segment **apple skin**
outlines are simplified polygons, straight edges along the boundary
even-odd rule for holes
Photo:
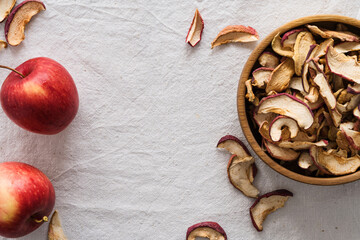
[[[71,76],[65,68],[57,62],[49,58],[41,57],[28,60],[15,69],[23,74],[25,78],[14,72],[11,72],[3,83],[0,94],[1,106],[8,117],[18,125],[23,128],[32,132],[49,135],[58,133],[65,129],[72,121],[75,117],[77,113],[79,105],[79,99],[76,86]]]
[[[53,209],[55,202],[55,192],[52,184],[45,174],[36,168],[27,164],[18,162],[5,162],[0,164],[0,235],[4,237],[15,238],[23,236],[31,232],[40,227],[42,223],[38,223],[34,220],[40,220],[45,216],[49,216]]]

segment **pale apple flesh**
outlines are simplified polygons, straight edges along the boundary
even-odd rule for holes
[[[2,108],[8,117],[18,125],[23,128],[32,132],[43,134],[55,134],[65,129],[75,117],[78,111],[79,101],[78,93],[74,82],[71,76],[63,66],[51,59],[42,57],[38,58],[30,59],[15,69],[23,74],[25,78],[14,72],[10,73],[4,82],[1,89],[0,95]]]
[[[0,164],[0,235],[4,237],[15,238],[23,236],[37,229],[43,223],[42,219],[50,215],[55,203],[55,192],[53,186],[48,178],[39,170],[27,164],[16,162],[6,162]]]

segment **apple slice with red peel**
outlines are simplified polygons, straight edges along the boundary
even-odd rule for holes
[[[267,113],[258,113],[258,109],[255,109],[253,115],[253,117],[257,125],[260,126],[266,121],[267,122],[271,122],[277,115],[271,112]]]
[[[306,129],[310,128],[314,121],[313,113],[312,112],[308,105],[298,99],[297,98],[285,93],[278,94],[266,97],[261,100],[258,107],[258,113],[268,113],[272,112],[277,114],[286,116],[295,120],[300,128]]]
[[[352,157],[348,158],[344,157],[343,155],[338,153],[335,151],[331,150],[327,152],[320,148],[313,149],[313,147],[312,146],[310,153],[312,156],[315,164],[320,168],[333,175],[343,175],[352,173],[356,171],[360,166],[360,159],[359,155],[356,155]]]
[[[224,230],[218,223],[214,222],[202,222],[197,224],[196,224],[188,228],[187,232],[186,237],[187,240],[195,240],[198,238],[207,238],[210,240],[227,240],[227,236]]]
[[[302,84],[305,92],[309,92],[310,87],[308,79],[309,68],[310,64],[309,60],[314,58],[319,47],[318,45],[311,45],[309,49],[308,53],[306,57],[306,61],[304,62],[302,71],[301,76],[302,80]]]
[[[7,41],[10,45],[15,46],[19,45],[25,38],[25,32],[24,34],[26,24],[30,21],[32,17],[41,11],[46,11],[45,5],[41,1],[33,0],[25,0],[14,8],[14,9],[9,15],[6,22],[5,27],[5,36]]]
[[[252,85],[257,87],[260,88],[265,88],[266,84],[267,84],[274,69],[272,68],[261,67],[256,69],[255,69],[252,74]]]
[[[350,32],[336,31],[329,30],[322,28],[320,28],[314,25],[306,25],[306,26],[313,34],[321,36],[323,38],[336,38],[342,41],[357,42],[359,42],[360,40],[359,36],[356,35]]]
[[[193,47],[198,43],[200,42],[204,26],[204,22],[197,8],[196,10],[190,27],[186,38],[186,42],[190,44]]]
[[[231,25],[226,27],[217,35],[217,36],[211,44],[211,48],[213,48],[220,45],[232,42],[251,42],[259,40],[259,36],[255,29],[254,30],[251,26],[246,27],[242,25]]]
[[[272,141],[276,142],[281,140],[282,135],[282,131],[284,127],[288,127],[288,128],[290,132],[290,138],[295,138],[297,135],[299,131],[299,128],[296,121],[293,119],[288,117],[282,116],[278,116],[270,123],[269,130],[269,134],[272,140]]]
[[[250,183],[254,183],[253,182],[257,174],[258,170],[256,165],[255,162],[254,162],[247,171],[247,175],[250,182]]]
[[[279,64],[279,59],[274,53],[270,52],[263,52],[258,59],[260,65],[267,68],[272,68],[272,69],[276,68]]]
[[[58,212],[55,210],[51,218],[48,231],[48,240],[67,240],[67,238],[65,235],[63,230]]]
[[[243,158],[251,156],[250,152],[249,151],[243,142],[236,137],[231,135],[226,135],[220,139],[217,145],[217,148],[221,148],[225,149],[231,153],[236,155],[240,158]]]
[[[314,59],[316,61],[317,61],[326,54],[327,49],[329,46],[333,46],[334,44],[334,40],[332,38],[328,38],[330,39],[327,39],[321,43],[320,44],[315,54]]]
[[[253,157],[249,156],[244,158],[240,158],[236,155],[232,155],[228,163],[227,170],[230,183],[236,188],[242,192],[246,196],[255,198],[259,195],[259,190],[254,186],[252,184],[249,178],[248,173],[250,170],[255,161]]]
[[[290,81],[294,74],[294,61],[290,58],[286,58],[286,60],[284,61],[275,68],[272,72],[266,86],[266,93],[273,91],[277,92],[281,92],[288,88]]]
[[[358,131],[353,130],[355,125],[355,123],[351,122],[348,122],[340,124],[340,130],[342,131],[346,138],[348,142],[352,147],[353,148],[357,150],[360,150],[360,132]]]
[[[281,43],[284,48],[287,48],[293,50],[297,37],[300,32],[303,32],[307,30],[304,28],[300,28],[298,29],[294,29],[289,31],[285,33],[281,39]]]
[[[263,223],[268,215],[278,209],[283,207],[288,199],[288,198],[293,196],[293,193],[287,190],[283,189],[279,189],[272,192],[267,193],[257,198],[256,200],[250,208],[250,214],[252,222],[254,226],[258,231],[262,231],[263,229]]]
[[[360,84],[355,84],[353,85],[348,85],[347,87],[347,91],[350,93],[355,94],[353,95],[360,94]]]
[[[319,92],[321,96],[325,102],[329,109],[333,110],[336,108],[337,102],[335,97],[332,91],[328,81],[326,78],[325,74],[321,72],[319,72],[313,80],[314,83],[318,86],[319,90]]]
[[[297,36],[296,41],[294,47],[294,53],[293,57],[295,69],[295,74],[299,76],[301,76],[302,71],[303,67],[305,61],[308,56],[309,50],[311,50],[311,45],[312,47],[316,43],[311,33],[306,31],[302,32],[300,32]]]
[[[303,169],[310,169],[313,165],[314,167],[314,164],[310,155],[309,152],[302,152],[299,157],[298,160],[298,166]]]
[[[360,120],[360,108],[359,110],[360,104],[359,106],[354,108],[353,113],[354,116],[359,120]]]
[[[329,175],[332,175],[332,173],[330,172],[325,168],[318,162],[318,152],[320,148],[316,147],[317,146],[312,146],[311,148],[310,146],[309,153],[314,164],[319,170],[321,173]]]
[[[249,101],[250,102],[254,102],[257,98],[254,93],[252,87],[252,83],[251,85],[252,80],[250,79],[245,82],[246,89],[247,87],[247,92],[246,97]]]
[[[265,146],[267,151],[270,155],[271,156],[277,159],[285,161],[292,161],[296,160],[299,156],[300,153],[295,151],[291,149],[288,149],[282,148],[276,145],[271,143],[268,141],[264,140],[264,146]]]
[[[327,50],[327,52],[325,56],[327,65],[332,73],[338,75],[343,78],[356,83],[360,84],[360,64],[357,60],[357,59],[351,56],[346,56],[346,55],[342,53],[338,53],[333,47],[329,46]]]
[[[0,22],[4,21],[5,19],[9,14],[14,6],[16,2],[16,0],[1,0],[0,3]]]
[[[339,53],[345,53],[353,51],[360,51],[360,43],[358,42],[342,42],[334,46],[334,49]]]
[[[280,55],[281,56],[292,58],[294,54],[294,52],[288,48],[283,47],[281,41],[280,33],[278,33],[273,39],[271,44],[272,46],[273,51]]]

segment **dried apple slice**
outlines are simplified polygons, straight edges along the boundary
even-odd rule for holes
[[[220,139],[217,145],[217,148],[221,148],[225,149],[231,153],[236,155],[240,158],[243,158],[251,156],[251,155],[244,143],[236,137],[231,135],[226,135]]]
[[[274,52],[275,52],[281,56],[292,58],[294,54],[294,52],[293,51],[288,49],[289,48],[284,48],[281,43],[281,39],[280,34],[279,32],[273,39],[271,45],[272,43],[272,48]]]
[[[360,104],[358,107],[354,108],[353,113],[354,116],[359,120],[360,120],[360,108],[359,110]]]
[[[360,94],[360,84],[356,84],[352,85],[348,85],[347,87],[347,91],[350,93],[355,94]]]
[[[288,58],[280,64],[275,68],[271,74],[267,85],[266,86],[266,93],[273,91],[277,92],[281,92],[288,88],[291,79],[294,74],[294,63],[292,59]]]
[[[244,158],[240,158],[236,155],[232,155],[228,163],[227,169],[228,177],[230,182],[234,187],[242,192],[246,196],[255,198],[259,195],[259,191],[256,187],[252,185],[252,183],[249,178],[248,173],[250,170],[255,161],[253,157],[249,156]]]
[[[290,118],[283,116],[278,116],[270,123],[269,130],[269,134],[272,140],[272,141],[276,142],[281,140],[282,132],[282,131],[284,127],[288,127],[288,128],[290,132],[290,138],[295,138],[297,135],[299,131],[299,128],[296,121],[291,118]]]
[[[274,69],[272,68],[261,67],[256,69],[255,69],[252,74],[252,85],[257,87],[260,88],[265,88],[266,84],[267,84]]]
[[[359,42],[360,40],[359,36],[356,35],[350,32],[334,31],[329,30],[322,28],[320,28],[314,25],[306,25],[306,26],[313,34],[321,36],[323,38],[336,38],[342,41],[357,42]]]
[[[311,86],[309,90],[309,94],[308,94],[303,98],[306,100],[310,103],[316,103],[319,99],[319,95],[320,95],[319,91],[316,87],[312,86]]]
[[[353,51],[360,51],[360,43],[358,42],[342,42],[334,46],[334,50],[338,52],[339,53],[345,53]]]
[[[318,163],[318,152],[320,148],[316,147],[317,146],[313,146],[309,149],[309,153],[314,164],[319,170],[321,173],[329,175],[333,175],[328,170]]]
[[[358,95],[353,96],[350,101],[344,104],[337,103],[337,108],[339,111],[339,112],[343,114],[351,111],[357,106],[360,104],[360,94],[356,94]]]
[[[303,78],[299,77],[296,76],[291,78],[290,83],[288,88],[293,89],[298,91],[302,94],[305,94],[305,91],[302,83],[302,79]]]
[[[187,232],[186,237],[187,240],[195,240],[198,238],[207,238],[210,240],[227,240],[227,236],[224,230],[218,223],[214,222],[202,222],[197,224],[196,224],[188,228]]]
[[[346,55],[342,53],[338,53],[333,47],[329,46],[326,55],[326,62],[331,72],[343,78],[356,83],[360,84],[360,63],[358,63],[356,59],[350,56],[346,56]]]
[[[295,69],[295,73],[296,75],[301,76],[302,71],[304,63],[308,55],[311,46],[315,44],[316,44],[315,40],[310,32],[300,32],[297,36],[296,41],[294,47],[294,53],[293,57]]]
[[[251,26],[246,27],[242,25],[231,25],[226,27],[217,35],[217,36],[211,44],[211,48],[213,48],[217,46],[231,42],[251,42],[259,40],[259,36],[255,29],[254,30]]]
[[[16,0],[1,0],[0,3],[0,22],[4,21],[4,20],[9,14],[14,6],[16,2]]]
[[[292,161],[296,160],[299,156],[300,153],[295,151],[291,149],[288,149],[282,148],[266,140],[264,140],[264,145],[268,153],[274,158],[284,161]]]
[[[277,115],[273,113],[268,113],[264,114],[258,113],[258,109],[256,109],[255,111],[254,109],[253,117],[257,125],[259,126],[263,124],[263,122],[271,122]]]
[[[357,150],[360,150],[360,132],[353,130],[355,125],[355,123],[351,122],[348,122],[340,124],[340,130],[342,131],[346,138],[348,142],[352,147],[353,148]]]
[[[250,208],[250,214],[252,222],[254,226],[258,231],[262,231],[263,229],[263,223],[268,215],[271,213],[284,206],[289,197],[292,197],[293,195],[294,194],[289,191],[284,189],[280,189],[265,194],[256,199],[256,200]]]
[[[319,87],[319,92],[321,96],[325,102],[329,109],[334,110],[336,107],[337,102],[335,97],[328,82],[328,81],[325,76],[322,72],[319,72],[313,80],[315,84]]]
[[[13,46],[19,45],[25,38],[24,30],[25,32],[25,27],[32,17],[41,11],[46,11],[45,5],[41,1],[33,0],[25,0],[14,8],[14,9],[9,15],[6,22],[5,27],[5,36],[8,43]]]
[[[272,112],[277,114],[286,116],[293,119],[297,121],[299,127],[305,129],[310,128],[314,121],[313,113],[309,107],[305,103],[294,97],[288,94],[284,93],[278,94],[266,97],[261,100],[258,107],[258,113],[268,113]]]
[[[253,182],[257,174],[257,170],[258,171],[256,164],[255,163],[255,161],[247,171],[247,175],[250,182],[250,183],[254,183]]]
[[[58,212],[55,210],[51,218],[48,231],[48,240],[67,240],[67,238],[65,235],[63,230]]]
[[[281,39],[281,43],[284,48],[287,48],[293,50],[297,37],[300,32],[306,31],[306,29],[304,28],[300,28],[298,29],[294,29],[289,31],[285,33]]]
[[[302,142],[312,142],[316,140],[316,134],[314,134],[310,135],[302,131],[299,131],[296,137],[291,139],[292,141],[297,142],[295,141]]]
[[[316,51],[315,56],[313,57],[315,61],[317,61],[326,54],[327,49],[329,46],[333,46],[334,42],[335,41],[331,38],[327,39],[325,41],[321,42],[317,50]]]
[[[311,146],[325,147],[328,145],[328,141],[326,140],[321,140],[317,142],[303,142],[297,141],[293,142],[287,141],[283,141],[278,143],[278,146],[282,148],[289,149],[289,148],[295,150],[303,150],[310,149]]]
[[[251,85],[252,80],[250,79],[245,82],[246,89],[247,87],[247,92],[246,97],[249,101],[250,102],[254,102],[256,98],[255,94],[253,93],[252,84]]]
[[[299,157],[298,160],[298,166],[303,169],[309,169],[309,171],[312,167],[313,169],[314,164],[310,155],[309,152],[302,152]]]
[[[258,60],[260,65],[267,68],[272,68],[272,69],[276,68],[279,64],[279,59],[274,53],[270,52],[263,52],[260,56]]]
[[[200,42],[204,26],[204,22],[197,8],[196,10],[190,27],[186,38],[186,42],[188,43],[193,47],[199,42]]]
[[[338,152],[332,151],[327,152],[322,149],[323,148],[319,148],[313,147],[317,149],[313,149],[312,147],[310,153],[312,156],[315,164],[322,169],[329,173],[333,175],[343,175],[355,172],[360,166],[360,158],[358,155],[348,158],[345,157],[341,154],[336,153]]]
[[[319,47],[318,45],[311,45],[308,52],[307,57],[306,55],[306,60],[303,65],[302,74],[301,72],[302,82],[303,88],[305,92],[309,92],[310,87],[307,76],[308,76],[309,68],[310,64],[310,60],[314,58]]]

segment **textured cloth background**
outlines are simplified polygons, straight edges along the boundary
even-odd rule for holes
[[[221,29],[230,24],[242,24],[254,27],[262,39],[276,28],[296,18],[316,14],[336,14],[358,17],[359,1],[348,0],[262,1],[216,1],[212,0],[172,1],[157,0],[143,1],[49,0],[45,2],[47,9],[32,20],[26,30],[26,39],[19,47],[10,47],[1,53],[0,64],[15,67],[30,58],[41,56],[51,57],[64,65],[72,75],[77,85],[80,97],[80,110],[74,122],[63,132],[54,136],[36,135],[21,129],[11,122],[1,110],[0,117],[0,161],[22,161],[36,166],[49,176],[56,190],[56,207],[59,211],[68,239],[108,239],[138,240],[147,239],[185,239],[187,227],[201,221],[216,221],[226,230],[229,240],[279,239],[359,239],[359,216],[360,182],[331,187],[310,186],[290,180],[278,174],[257,158],[259,173],[255,183],[263,193],[280,188],[290,189],[296,195],[287,202],[286,207],[270,215],[264,225],[264,232],[258,233],[252,225],[247,211],[254,200],[244,196],[229,183],[226,173],[226,165],[230,155],[215,148],[217,142],[224,134],[233,134],[244,140],[238,120],[236,106],[237,84],[244,64],[257,43],[224,45],[211,50],[210,43]],[[196,7],[206,23],[201,42],[194,49],[184,42]],[[47,223],[40,228],[22,239],[38,240],[46,239]],[[0,79],[5,79],[9,72],[0,70]]]

